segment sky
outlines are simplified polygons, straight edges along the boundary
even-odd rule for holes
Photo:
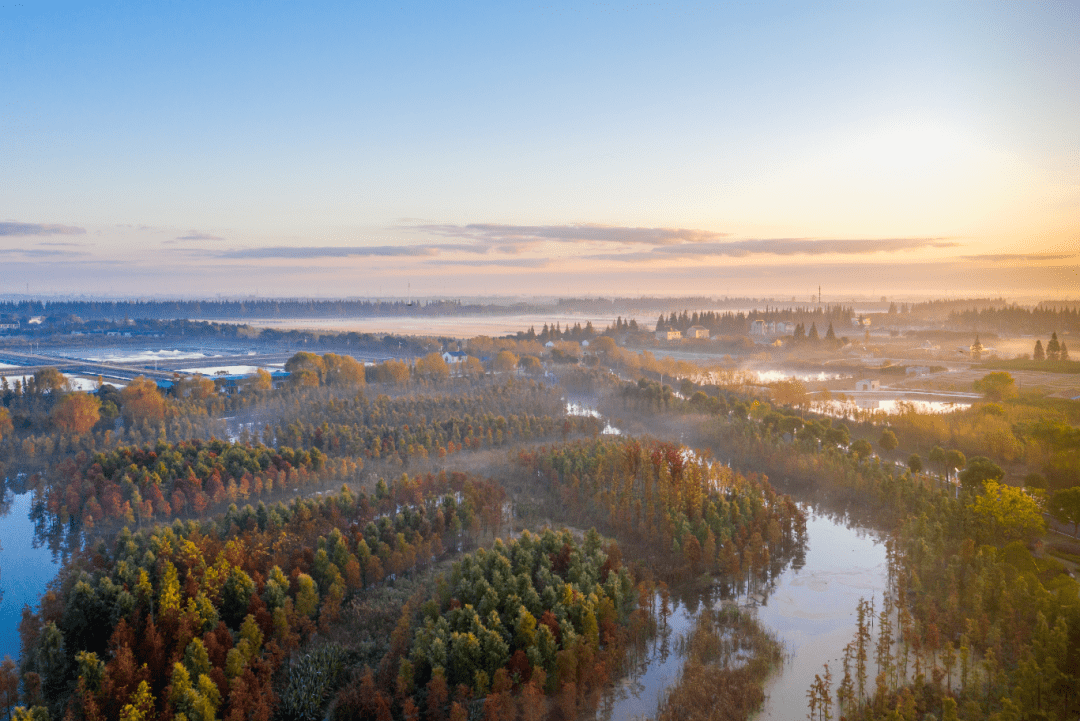
[[[182,296],[682,295],[798,297],[859,295],[1078,298],[1080,289],[1080,1],[884,3],[614,3],[46,2],[0,0],[0,294]]]

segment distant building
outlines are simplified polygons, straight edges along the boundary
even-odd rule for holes
[[[708,339],[710,336],[710,331],[706,328],[699,325],[689,327],[685,335],[686,338],[699,339]]]
[[[657,340],[678,340],[682,338],[682,334],[681,331],[674,329],[662,329],[656,331],[655,336]]]
[[[856,382],[855,391],[872,391],[880,389],[880,380],[863,379]]]
[[[453,365],[463,363],[468,357],[468,353],[461,351],[445,351],[441,354],[444,361],[449,365]]]
[[[750,335],[767,336],[777,336],[793,334],[796,326],[794,322],[780,321],[774,321],[756,320],[751,322]]]

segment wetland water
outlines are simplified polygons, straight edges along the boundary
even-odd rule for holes
[[[886,553],[878,534],[847,523],[840,517],[822,514],[807,506],[808,517],[805,554],[786,566],[769,588],[731,600],[753,608],[759,620],[783,642],[788,658],[765,685],[766,703],[758,719],[791,719],[805,716],[805,692],[827,661],[837,679],[844,646],[852,639],[856,625],[856,606],[860,598],[879,598],[886,584]],[[19,657],[18,625],[24,603],[35,607],[47,584],[59,570],[58,554],[42,543],[31,515],[32,493],[15,494],[8,490],[2,502],[0,521],[0,656]],[[613,721],[627,721],[653,715],[665,689],[678,681],[682,663],[679,640],[691,631],[695,617],[704,603],[720,603],[720,597],[684,596],[674,593],[667,631],[658,634],[634,669],[605,693],[595,718]]]
[[[33,493],[29,492],[17,494],[5,488],[0,517],[0,659],[7,655],[17,660],[20,653],[20,641],[18,632],[23,606],[27,604],[36,609],[47,584],[55,577],[59,569],[59,556],[47,545],[41,543],[31,514]]]
[[[818,513],[808,506],[806,555],[787,565],[768,589],[732,600],[753,608],[759,621],[783,643],[788,658],[765,685],[766,703],[755,719],[795,720],[806,716],[806,694],[816,674],[823,673],[823,663],[829,663],[834,679],[840,678],[844,646],[851,640],[856,629],[856,608],[860,598],[880,598],[887,581],[886,553],[883,541],[876,533],[847,523],[841,518]],[[658,633],[645,658],[628,675],[606,692],[595,717],[607,721],[627,721],[654,716],[665,689],[678,682],[683,659],[679,654],[679,639],[689,633],[702,603],[720,604],[718,593],[712,599],[680,598],[674,593],[668,632]]]

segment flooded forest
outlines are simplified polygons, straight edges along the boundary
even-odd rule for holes
[[[0,537],[1,711],[16,719],[377,719],[381,721],[716,719],[1073,719],[1080,710],[1080,545],[1051,536],[1043,511],[1055,494],[1006,485],[994,460],[958,451],[959,438],[911,408],[896,417],[835,418],[793,397],[787,379],[760,386],[692,370],[677,360],[629,363],[613,349],[593,353],[591,362],[534,367],[496,347],[491,363],[450,367],[440,354],[362,364],[345,354],[295,352],[278,378],[261,370],[231,385],[196,375],[165,386],[145,378],[77,393],[46,369],[5,390],[0,415]],[[962,412],[996,418],[1027,412],[1027,432],[1050,468],[1072,462],[1075,428],[1015,407],[1019,400],[976,398]]]

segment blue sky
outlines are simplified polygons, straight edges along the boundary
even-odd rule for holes
[[[151,3],[0,2],[0,265],[0,291],[162,294],[358,295],[403,293],[405,284],[428,293],[680,293],[807,292],[823,278],[840,292],[933,293],[950,284],[956,292],[1076,295],[1080,222],[1080,3],[574,4]]]

